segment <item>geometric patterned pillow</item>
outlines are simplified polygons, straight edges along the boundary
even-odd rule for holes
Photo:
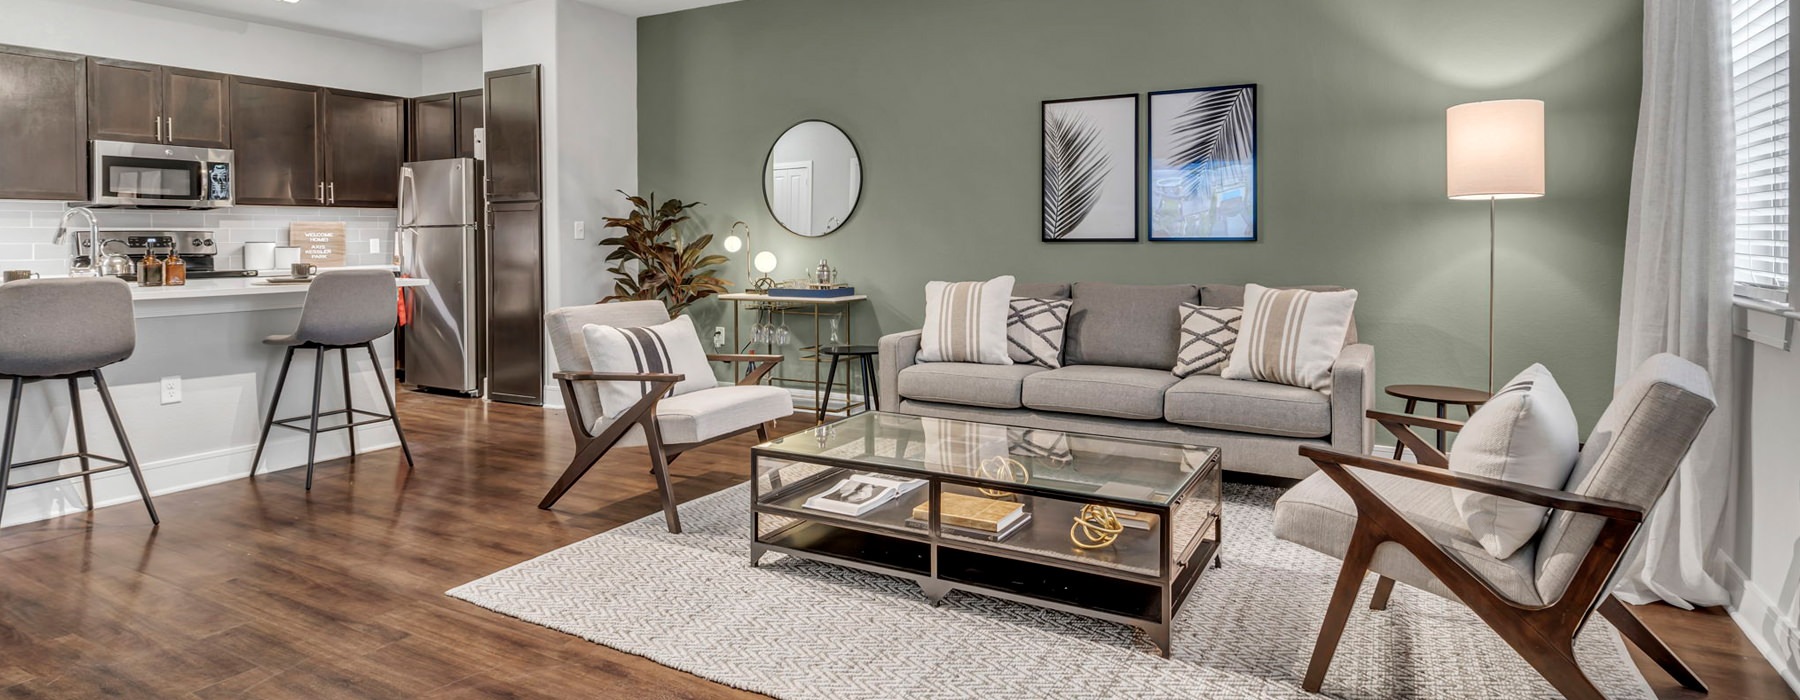
[[[1014,364],[1031,364],[1053,369],[1060,367],[1067,318],[1072,307],[1072,300],[1067,299],[1011,297],[1007,325],[1008,352]]]
[[[1237,339],[1243,311],[1241,307],[1210,307],[1184,303],[1180,310],[1180,339],[1173,373],[1179,378],[1197,374],[1219,375],[1228,362]]]

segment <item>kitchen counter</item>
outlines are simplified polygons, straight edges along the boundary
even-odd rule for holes
[[[132,357],[103,370],[153,495],[159,495],[246,477],[286,348],[262,344],[263,337],[294,332],[310,284],[270,284],[259,278],[194,279],[179,287],[132,287],[138,336]],[[59,382],[37,382],[26,387],[25,407],[30,416],[20,433],[17,457],[22,461],[74,450],[74,436],[66,386]],[[7,496],[5,526],[79,512],[84,507],[79,479],[15,490]],[[386,410],[377,382],[392,384],[394,345],[390,335],[373,343],[387,376],[376,374],[365,351],[347,352],[354,403],[359,409]],[[312,350],[296,351],[278,418],[303,414],[310,403],[315,359]],[[270,435],[259,474],[302,466],[306,460],[306,433],[275,428]],[[93,487],[98,505],[137,508],[137,495],[128,473],[122,470],[94,476]],[[83,406],[90,437],[101,454],[118,455],[97,395],[83,382]],[[344,407],[339,352],[328,352],[325,357],[323,407],[328,411]],[[396,448],[397,436],[387,423],[356,427],[358,453]],[[322,463],[351,454],[346,430],[320,435],[317,461]],[[264,485],[263,497],[306,497],[297,482]],[[36,478],[54,467],[71,472],[77,463],[73,459],[56,466],[35,466],[14,476],[15,480]],[[183,518],[179,507],[161,506],[165,523]],[[400,287],[424,286],[425,279],[397,279]],[[319,478],[341,478],[343,472],[325,467]],[[341,416],[329,416],[321,425],[341,424]],[[292,494],[276,494],[291,485]]]

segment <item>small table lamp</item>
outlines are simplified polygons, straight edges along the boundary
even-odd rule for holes
[[[748,224],[742,221],[738,221],[733,224],[729,236],[722,241],[723,246],[727,252],[734,253],[743,251],[745,255],[746,290],[753,284],[751,269],[750,237],[751,233]],[[738,233],[741,227],[742,232]]]
[[[771,251],[764,251],[755,255],[754,264],[757,271],[762,272],[763,276],[755,281],[754,286],[758,292],[765,293],[774,286],[774,281],[768,275],[776,269],[778,262],[776,257]]]
[[[1460,104],[1447,109],[1447,195],[1453,200],[1487,200],[1490,205],[1490,256],[1488,310],[1488,391],[1494,391],[1493,366],[1496,227],[1495,204],[1496,200],[1540,197],[1545,194],[1545,110],[1543,101],[1531,99],[1508,99]]]

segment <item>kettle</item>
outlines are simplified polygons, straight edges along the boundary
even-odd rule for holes
[[[103,276],[123,277],[135,274],[135,261],[129,256],[116,251],[106,253],[99,266],[99,274]],[[114,239],[108,239],[102,243],[102,250],[105,250],[106,246],[115,243],[125,246],[125,241]]]

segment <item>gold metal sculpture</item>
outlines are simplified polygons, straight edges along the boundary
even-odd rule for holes
[[[1070,533],[1070,538],[1075,547],[1085,550],[1103,548],[1113,544],[1124,528],[1111,508],[1091,504],[1083,507],[1079,516],[1075,517]]]
[[[1011,483],[1027,483],[1030,479],[1029,471],[1021,462],[1006,456],[994,456],[983,461],[977,466],[976,475],[980,478]],[[981,487],[977,489],[983,494],[995,498],[1010,497],[1012,493],[1000,490]]]

